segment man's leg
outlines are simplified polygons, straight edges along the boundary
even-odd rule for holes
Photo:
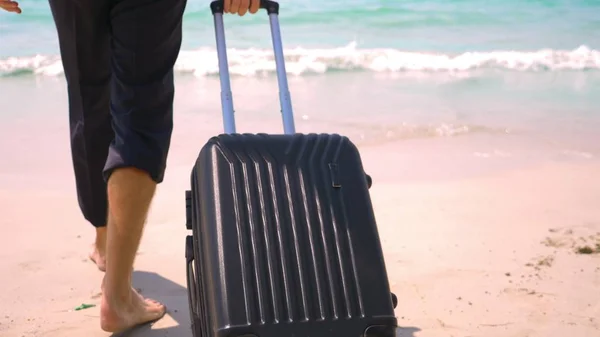
[[[105,270],[106,223],[107,219],[107,201],[106,184],[102,174],[106,160],[109,146],[114,137],[111,124],[110,107],[110,34],[108,20],[109,2],[105,0],[75,2],[70,0],[49,0],[56,25],[64,70],[68,85],[72,157],[76,181],[77,192],[80,208],[84,216],[96,229],[96,238],[90,257],[97,265],[100,270]]]
[[[115,139],[110,148],[105,170],[108,186],[109,211],[107,251],[107,268],[103,283],[103,293],[101,307],[101,325],[104,330],[114,332],[121,331],[137,325],[158,319],[164,315],[166,308],[155,301],[143,299],[131,286],[134,259],[140,242],[149,207],[157,184],[163,181],[173,124],[173,108],[174,90],[173,67],[178,56],[182,37],[182,18],[186,0],[116,0],[110,14],[112,37],[112,61],[113,69],[111,111],[115,133]]]

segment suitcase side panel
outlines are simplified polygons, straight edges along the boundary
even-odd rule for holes
[[[208,336],[216,336],[217,331],[233,321],[237,322],[241,321],[239,317],[231,317],[230,312],[241,312],[237,310],[230,310],[229,305],[234,297],[237,301],[236,306],[245,298],[239,287],[231,287],[225,273],[233,268],[243,271],[243,256],[236,257],[231,255],[237,251],[227,247],[237,247],[231,245],[230,241],[224,242],[224,239],[238,238],[234,226],[240,223],[239,218],[234,211],[240,209],[232,189],[236,181],[223,175],[223,169],[216,166],[227,167],[227,163],[222,163],[223,159],[219,149],[211,139],[202,149],[193,172],[196,178],[195,187],[199,209],[196,220],[193,224],[194,231],[198,237],[198,264],[202,265],[202,272],[198,277],[204,286],[205,312],[201,314],[209,324]],[[223,212],[223,205],[228,205]]]
[[[301,322],[332,322],[351,319],[371,320],[377,317],[394,318],[386,272],[365,178],[357,149],[344,137],[332,135],[256,136],[224,136],[212,140],[202,151],[197,164],[198,192],[201,203],[200,220],[197,225],[202,234],[201,243],[203,270],[212,272],[203,275],[208,305],[215,330],[243,326]]]
[[[208,307],[206,278],[202,277],[207,273],[206,266],[201,259],[203,253],[202,249],[203,235],[202,231],[197,230],[200,209],[203,205],[195,201],[200,200],[199,196],[198,185],[198,176],[193,169],[191,177],[191,197],[190,204],[191,208],[192,238],[191,247],[190,252],[192,256],[191,266],[188,264],[188,286],[190,291],[189,296],[192,325],[194,337],[206,337],[210,336],[214,322],[210,320]]]
[[[359,290],[363,292],[361,296],[364,313],[371,317],[385,317],[394,316],[394,309],[391,300],[391,292],[381,244],[368,185],[358,150],[355,145],[348,140],[346,144],[348,150],[339,152],[338,162],[345,164],[339,168],[341,188],[335,190],[334,194],[339,198],[338,209],[340,221],[345,222],[349,242],[352,248],[349,253],[353,254],[352,260],[355,264],[354,270],[357,271],[356,281],[359,286]]]

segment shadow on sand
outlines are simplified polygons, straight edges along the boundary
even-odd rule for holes
[[[157,322],[151,324],[147,324],[125,332],[117,334],[113,334],[112,337],[192,337],[190,322],[187,289],[176,283],[154,272],[138,271],[134,271],[133,276],[133,284],[135,288],[139,289],[142,295],[164,303],[167,307],[167,312],[166,316]]]
[[[397,331],[396,332],[396,337],[416,337],[415,334],[417,332],[421,331],[421,329],[414,327],[398,327]]]
[[[166,305],[168,311],[166,317],[157,322],[152,325],[148,324],[126,332],[118,334],[113,334],[112,337],[192,337],[192,332],[190,326],[190,320],[187,289],[176,283],[169,280],[154,272],[139,271],[135,271],[133,275],[133,283],[136,288],[140,289],[143,295],[158,300]],[[415,333],[421,330],[419,328],[411,327],[398,327],[396,337],[415,337]]]

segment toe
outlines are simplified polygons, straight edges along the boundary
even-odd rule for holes
[[[155,300],[151,299],[145,299],[145,304],[153,310],[160,311],[164,311],[166,310],[166,306],[163,304]]]
[[[148,314],[148,320],[153,320],[151,321],[157,320],[163,317],[166,313],[166,306],[156,301],[152,300],[147,300],[145,301],[146,305],[146,309]]]
[[[159,305],[159,306],[163,304],[153,299],[145,299],[145,301],[148,305],[152,305],[156,306]]]

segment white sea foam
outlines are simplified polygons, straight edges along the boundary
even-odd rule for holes
[[[501,69],[506,70],[540,72],[564,70],[569,71],[588,71],[600,70],[600,51],[581,46],[573,50],[559,50],[545,49],[534,51],[512,51],[468,52],[456,55],[435,53],[408,52],[394,49],[358,49],[355,42],[344,47],[324,49],[293,48],[285,51],[287,72],[292,75],[315,74],[337,71],[399,72],[406,71],[429,72],[466,72],[478,69]],[[275,67],[272,49],[229,49],[228,54],[231,76],[257,76],[274,73]],[[46,76],[62,75],[61,57],[38,55],[30,57],[14,57],[0,60],[0,76],[16,76],[26,74],[32,74]],[[218,64],[216,52],[213,48],[201,48],[196,50],[181,52],[176,64],[176,72],[193,74],[197,76],[208,76],[218,74]]]

